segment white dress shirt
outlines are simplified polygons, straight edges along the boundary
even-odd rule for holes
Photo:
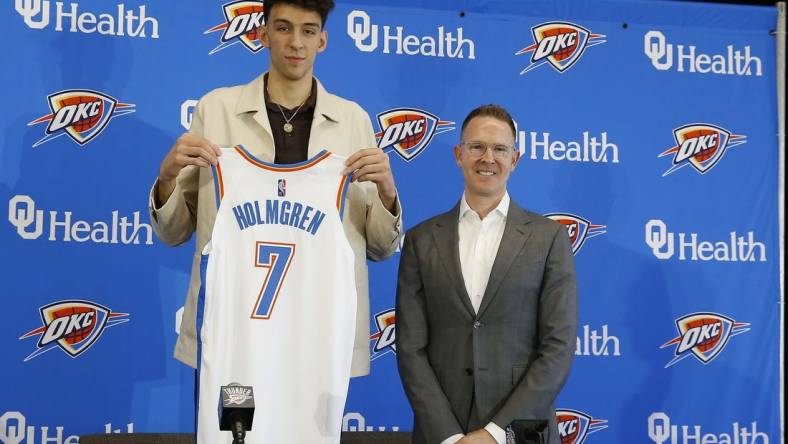
[[[459,215],[458,227],[459,241],[459,254],[461,269],[466,290],[475,312],[479,310],[489,279],[490,273],[503,235],[511,197],[506,192],[497,206],[484,219],[480,218],[479,214],[469,207],[464,194],[461,201]],[[492,421],[484,427],[499,444],[506,444],[506,432]],[[454,444],[464,436],[456,433],[439,444]]]
[[[472,209],[468,205],[464,195],[461,202],[458,225],[459,237],[459,255],[462,274],[466,290],[471,300],[475,312],[478,312],[489,278],[490,273],[503,235],[510,199],[506,192],[497,206],[483,219]]]

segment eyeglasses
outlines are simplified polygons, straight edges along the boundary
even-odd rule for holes
[[[462,142],[461,146],[468,150],[471,156],[476,157],[481,157],[485,155],[489,147],[492,151],[493,157],[497,159],[505,159],[510,156],[513,149],[513,147],[501,144],[486,144],[482,142],[474,141],[467,142]]]

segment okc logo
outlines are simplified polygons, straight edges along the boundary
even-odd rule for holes
[[[136,112],[133,104],[121,103],[111,96],[92,90],[78,90],[74,89],[57,92],[48,96],[48,101],[51,113],[34,120],[27,125],[29,126],[45,122],[49,122],[45,132],[45,136],[33,145],[33,148],[66,134],[79,145],[85,145],[99,135],[106,127],[112,118]]]
[[[378,331],[370,336],[370,341],[375,340],[375,343],[372,349],[371,361],[389,353],[396,353],[396,321],[394,309],[388,309],[375,315],[375,320]]]
[[[36,350],[23,360],[26,362],[56,347],[60,347],[65,353],[74,358],[88,350],[99,338],[105,329],[129,321],[127,313],[113,313],[110,309],[90,301],[78,300],[68,300],[55,302],[40,308],[40,314],[43,325],[21,336],[20,340],[35,336],[40,336]]]
[[[722,157],[727,149],[746,143],[746,136],[742,135],[731,134],[728,130],[714,125],[701,123],[695,123],[680,127],[674,130],[675,146],[661,153],[658,157],[662,157],[673,154],[674,156],[671,167],[663,173],[662,178],[687,165],[692,165],[700,174],[704,174],[716,165]]]
[[[380,130],[376,135],[378,142],[378,147],[387,152],[393,149],[406,161],[410,161],[426,149],[433,136],[455,129],[453,121],[444,121],[429,112],[413,108],[398,108],[385,111],[377,115]]]
[[[556,410],[556,418],[558,429],[558,433],[561,440],[561,444],[581,444],[585,442],[587,436],[592,433],[602,430],[608,427],[607,420],[596,419],[585,413],[576,410],[568,409]]]
[[[577,24],[566,22],[547,22],[532,27],[534,43],[516,52],[517,56],[533,51],[530,64],[519,73],[522,75],[546,63],[552,65],[559,73],[563,73],[574,65],[579,59],[587,47],[598,45],[606,42],[605,35],[592,33],[587,29]]]
[[[240,0],[227,3],[222,6],[226,22],[213,27],[203,33],[207,34],[221,30],[224,31],[220,39],[220,44],[208,53],[211,55],[237,43],[241,43],[254,53],[260,51],[263,47],[258,39],[257,32],[258,28],[264,24],[264,1],[245,0]]]
[[[571,243],[573,255],[576,255],[582,247],[587,239],[606,233],[606,226],[592,224],[589,220],[577,215],[569,213],[551,213],[543,215],[563,225],[567,230]]]
[[[663,344],[660,348],[676,345],[675,356],[665,367],[665,369],[690,356],[695,356],[702,364],[707,364],[716,358],[723,350],[731,337],[750,331],[749,323],[738,323],[726,316],[717,313],[705,312],[687,314],[675,321],[679,336]]]
[[[252,389],[238,385],[237,383],[233,383],[229,386],[223,387],[223,391],[224,399],[226,404],[232,404],[241,405],[253,398]]]

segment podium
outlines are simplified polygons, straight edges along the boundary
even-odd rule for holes
[[[195,444],[196,440],[194,434],[173,434],[165,433],[157,434],[135,433],[133,434],[103,434],[85,435],[80,438],[80,444]],[[410,432],[343,432],[341,435],[340,444],[411,444],[411,436]]]

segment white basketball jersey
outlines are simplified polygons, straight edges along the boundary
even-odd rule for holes
[[[264,444],[338,444],[349,380],[356,314],[356,298],[353,254],[344,232],[341,217],[349,178],[341,175],[345,158],[324,151],[300,164],[276,165],[259,161],[239,146],[223,149],[214,173],[219,205],[211,240],[203,254],[203,282],[198,302],[198,444],[232,443],[230,431],[219,431],[217,410],[220,400],[220,386],[235,382],[253,387],[256,406],[252,431],[247,433],[246,442]]]

